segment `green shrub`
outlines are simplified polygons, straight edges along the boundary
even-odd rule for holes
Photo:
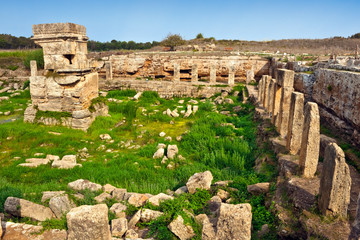
[[[17,197],[21,198],[22,197],[22,193],[20,189],[8,186],[7,186],[0,188],[0,212],[3,212],[4,210],[4,204],[7,198],[10,197]]]
[[[40,50],[29,51],[25,57],[23,62],[26,68],[29,69],[30,69],[30,61],[32,60],[36,60],[38,69],[43,69],[44,67],[44,62],[43,51],[42,49],[38,49]]]
[[[60,218],[62,219],[58,219],[52,218],[54,219],[48,219],[42,222],[41,221],[41,225],[43,226],[43,231],[47,230],[56,229],[63,229],[67,230],[67,222],[66,215],[64,215]]]
[[[16,65],[9,65],[11,66],[7,66],[7,69],[14,71],[18,69],[20,67]]]
[[[23,90],[30,86],[30,80],[26,80],[23,85]]]
[[[125,97],[132,97],[136,95],[136,91],[134,90],[128,89],[126,90],[113,90],[109,91],[106,97],[109,98],[121,99]]]

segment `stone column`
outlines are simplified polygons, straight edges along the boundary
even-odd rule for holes
[[[263,87],[263,106],[267,111],[268,99],[268,95],[269,87],[271,79],[271,77],[267,75],[265,77],[265,83]]]
[[[259,100],[258,98],[260,105],[262,105],[263,99],[263,86],[264,80],[264,76],[263,74],[260,80],[259,79],[258,90],[258,94]]]
[[[271,79],[270,82],[268,90],[268,99],[266,108],[268,112],[270,117],[272,116],[273,107],[274,95],[275,90],[274,92],[274,90],[276,86],[276,81],[275,79]]]
[[[247,71],[246,72],[246,84],[252,83],[251,82],[254,78],[254,71],[253,70],[249,70]]]
[[[106,75],[106,80],[112,80],[113,78],[112,67],[112,63],[109,61],[105,63]]]
[[[287,144],[286,146],[290,153],[291,154],[298,154],[299,150],[300,150],[302,137],[303,127],[304,116],[303,112],[304,104],[304,94],[303,94],[299,92],[292,92],[291,99],[289,118],[287,137]]]
[[[294,71],[283,69],[278,69],[278,81],[282,87],[280,104],[279,115],[279,119],[277,123],[277,127],[278,131],[282,137],[285,137],[287,133],[288,129],[289,115],[290,110],[291,94],[293,92],[294,76]]]
[[[198,66],[197,64],[193,64],[192,66],[191,75],[191,82],[198,82]]]
[[[216,83],[216,66],[215,64],[211,64],[210,67],[210,83]]]
[[[230,85],[234,85],[235,83],[235,68],[233,65],[229,67],[228,80],[228,84]]]
[[[36,60],[31,60],[30,63],[31,73],[31,77],[36,77],[37,75],[37,65]]]
[[[178,82],[180,81],[180,65],[176,63],[174,65],[174,74],[173,81]]]
[[[345,161],[345,155],[342,149],[335,143],[329,143],[325,150],[325,155],[322,174],[320,184],[318,206],[323,215],[329,215],[334,216],[339,215],[346,218],[347,216],[348,205],[350,204],[350,198],[351,182],[350,171],[348,166]]]
[[[317,169],[319,155],[320,141],[320,119],[318,107],[316,103],[312,102],[308,102],[305,106],[304,115],[304,124],[301,145],[299,162],[301,173],[304,177],[310,178],[313,177]]]
[[[272,110],[273,108],[272,114],[271,123],[275,125],[276,127],[278,124],[279,116],[280,103],[282,92],[282,87],[278,84],[278,80],[277,79],[277,84],[275,85],[274,92],[274,96],[273,105]]]

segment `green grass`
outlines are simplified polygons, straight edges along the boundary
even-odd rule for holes
[[[42,49],[37,49],[37,50],[17,51],[11,51],[1,52],[0,50],[0,59],[5,58],[9,59],[12,61],[19,59],[23,62],[24,66],[28,69],[30,69],[30,61],[32,60],[36,60],[37,62],[37,66],[40,70],[44,68],[43,51]],[[16,66],[11,65],[7,67],[12,70],[13,70]]]
[[[199,111],[188,118],[171,118],[161,113],[168,108],[172,110],[181,105],[185,111],[188,98],[184,98],[184,104],[178,104],[179,98],[168,100],[161,99],[155,92],[144,92],[138,101],[128,100],[126,96],[134,96],[133,92],[112,91],[106,98],[123,98],[123,103],[108,102],[110,117],[98,117],[87,132],[59,126],[48,126],[24,123],[22,119],[0,125],[0,211],[7,196],[18,196],[40,204],[43,191],[64,190],[71,194],[66,184],[81,178],[104,185],[108,183],[120,188],[125,188],[130,192],[135,192],[156,194],[170,189],[174,190],[184,185],[194,173],[210,170],[214,177],[213,182],[221,180],[235,180],[231,186],[239,190],[231,193],[235,203],[251,202],[253,209],[253,223],[255,232],[265,223],[274,226],[274,219],[264,206],[265,196],[253,197],[246,193],[246,185],[274,179],[274,172],[270,169],[261,174],[255,173],[253,169],[255,157],[263,151],[256,146],[256,133],[257,123],[253,122],[252,112],[253,106],[241,103],[241,98],[232,97],[234,104],[218,106],[218,110],[231,110],[234,105],[242,105],[243,109],[237,116],[229,117],[212,112],[213,105],[208,101],[199,103]],[[172,217],[180,215],[194,228],[196,233],[200,234],[200,229],[191,218],[184,213],[183,209],[191,210],[198,214],[206,211],[205,202],[215,193],[211,192],[200,192],[194,195],[188,194],[160,206],[160,210],[165,212],[163,217],[148,224],[151,233],[158,239],[171,239],[173,236],[166,227]],[[36,168],[17,167],[36,153],[53,154],[61,157],[68,154],[75,154],[85,146],[88,150],[89,157],[84,161],[77,160],[83,166],[70,169],[55,169],[46,164]],[[174,159],[175,170],[170,170],[158,159],[152,158],[158,143],[165,143],[164,138],[158,137],[161,131],[172,137],[172,141],[166,144],[178,144],[180,155],[185,156],[185,160]],[[22,95],[12,99],[12,103],[5,101],[0,104],[0,108],[13,106],[20,102],[26,103],[29,98],[27,90]],[[96,204],[93,198],[100,193],[83,192],[85,200],[74,200],[76,204]],[[46,227],[66,228],[63,220],[46,222]],[[140,149],[127,149],[119,146],[121,141],[125,142],[129,140],[133,141],[132,145],[139,145]],[[109,143],[100,139],[99,134],[109,133],[115,142]],[[113,149],[113,153],[97,150],[100,145],[105,145],[107,149]],[[116,127],[114,126],[125,118],[126,124]],[[176,142],[175,137],[183,135],[182,142]],[[232,123],[236,128],[221,125],[223,123]],[[49,132],[58,132],[62,135],[54,135]],[[243,86],[238,86],[235,90],[241,90]],[[175,124],[170,124],[171,119]]]

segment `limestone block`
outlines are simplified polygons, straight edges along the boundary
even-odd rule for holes
[[[4,211],[14,216],[21,217],[28,217],[35,220],[40,221],[45,221],[46,219],[50,219],[54,217],[53,213],[50,208],[22,199],[14,197],[8,197],[5,202],[4,205]]]
[[[50,78],[46,78],[46,85],[47,89],[46,90],[46,94],[48,98],[61,98],[63,96],[64,92],[64,88],[55,81],[57,80],[51,77]]]
[[[213,225],[206,214],[200,214],[195,217],[196,222],[202,226],[202,234],[201,239],[204,240],[212,240],[216,238],[216,234]]]
[[[234,67],[233,65],[229,67],[228,70],[228,84],[230,85],[234,85],[235,83],[235,65]]]
[[[64,195],[56,196],[55,196],[50,199],[49,204],[50,209],[53,211],[56,217],[56,218],[61,219],[62,216],[68,212],[74,207],[76,207],[69,199],[67,194]]]
[[[181,215],[177,215],[179,216],[169,224],[168,228],[181,240],[185,240],[190,239],[196,235],[191,227],[192,226],[186,225],[184,224],[184,220]]]
[[[82,191],[87,189],[91,191],[98,191],[102,189],[102,186],[98,184],[90,182],[91,181],[80,179],[77,180],[73,182],[68,183],[68,187],[74,190],[78,191]]]
[[[263,107],[267,110],[268,110],[267,105],[268,107],[268,102],[269,86],[271,81],[271,77],[266,75],[264,79],[265,81],[263,87],[263,97],[262,95],[263,103],[262,101]]]
[[[196,173],[192,176],[191,176],[186,184],[188,190],[191,194],[195,193],[197,189],[202,189],[209,190],[210,188],[213,177],[210,171],[206,171],[204,172]]]
[[[339,215],[346,218],[347,214],[348,206],[350,203],[351,177],[349,168],[345,161],[345,155],[341,148],[335,143],[330,143],[325,150],[325,155],[322,174],[321,178],[319,196],[319,208],[323,215],[330,215],[334,216]]]
[[[37,64],[35,60],[31,60],[30,62],[31,76],[32,77],[36,77],[37,75]]]
[[[108,215],[108,207],[104,204],[93,205],[95,206],[84,205],[73,209],[66,215],[68,230],[68,240],[82,239],[93,240],[111,240],[111,235],[109,226]]]
[[[159,206],[161,201],[170,200],[174,199],[173,197],[163,193],[160,193],[156,195],[149,198],[148,201],[150,203],[154,205],[155,206]]]
[[[271,79],[268,90],[267,98],[268,96],[267,105],[265,107],[267,110],[270,116],[270,118],[273,110],[274,99],[274,95],[276,84],[277,84],[275,79]]]
[[[294,80],[294,71],[285,69],[278,69],[278,84],[283,87],[286,87],[293,88]]]
[[[300,150],[302,137],[303,128],[304,116],[303,112],[304,104],[304,96],[302,93],[296,92],[292,92],[291,99],[288,128],[287,135],[287,148],[291,154],[298,154],[299,150]]]
[[[38,98],[45,98],[46,94],[46,87],[45,80],[46,78],[42,76],[38,76],[34,77],[30,77],[30,92],[32,99],[33,97]]]
[[[117,219],[113,219],[111,222],[111,226],[112,236],[117,237],[122,237],[128,229],[128,223],[126,218],[119,218]]]
[[[276,84],[274,90],[274,97],[272,110],[272,114],[271,123],[277,126],[279,122],[279,118],[278,118],[280,107],[280,102],[282,93],[282,89],[280,85],[279,87],[279,84]]]
[[[215,64],[211,64],[210,67],[210,83],[216,83],[216,66]]]
[[[250,204],[238,204],[236,205],[221,203],[219,211],[219,217],[217,223],[217,230],[216,239],[234,239],[251,240],[251,223],[252,219],[251,206]]]
[[[264,92],[263,88],[265,79],[265,75],[262,75],[261,79],[259,80],[258,87],[258,94],[259,98],[258,100],[261,105],[262,105],[263,101],[263,90]]]
[[[112,66],[112,62],[108,61],[110,62],[106,62],[105,64],[106,74],[106,80],[111,80],[113,77]]]
[[[177,82],[180,81],[180,65],[178,64],[174,64],[174,72],[173,81]]]
[[[305,106],[304,115],[304,121],[302,138],[300,152],[300,157],[299,162],[301,173],[304,177],[313,177],[317,169],[319,155],[320,141],[320,118],[317,104],[312,102],[308,102]]]
[[[126,213],[125,212],[127,208],[127,206],[121,203],[116,203],[111,206],[110,211],[114,213],[115,214],[117,218],[123,218],[121,217],[125,218],[126,217]]]

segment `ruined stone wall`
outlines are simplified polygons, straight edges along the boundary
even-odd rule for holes
[[[231,91],[232,87],[226,86],[213,86],[206,84],[193,85],[193,84],[185,82],[158,81],[131,80],[115,80],[107,81],[103,80],[99,82],[99,88],[103,90],[108,90],[121,89],[119,90],[132,89],[138,92],[149,91],[154,91],[158,92],[159,96],[163,98],[180,97],[210,97],[219,92],[223,90]]]
[[[235,68],[235,81],[245,81],[246,77],[247,71],[252,70],[255,76],[259,77],[264,74],[268,74],[269,68],[269,60],[264,58],[254,56],[250,57],[244,56],[225,56],[203,55],[184,53],[181,54],[177,53],[162,53],[158,54],[154,53],[134,53],[136,54],[118,55],[114,55],[104,58],[100,61],[93,61],[93,64],[97,65],[100,69],[99,74],[105,79],[105,61],[110,61],[112,65],[113,78],[123,78],[130,77],[132,78],[141,77],[139,78],[148,77],[159,79],[169,80],[173,79],[174,71],[174,64],[180,64],[180,78],[183,80],[190,80],[192,73],[192,66],[197,64],[198,70],[198,74],[199,80],[210,80],[210,71],[211,65],[215,65],[216,69],[216,77],[217,81],[227,81],[230,66]]]

